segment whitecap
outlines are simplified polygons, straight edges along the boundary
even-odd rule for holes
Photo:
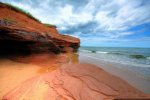
[[[98,53],[107,54],[108,52],[99,51],[95,52]]]

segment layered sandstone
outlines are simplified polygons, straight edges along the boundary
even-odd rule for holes
[[[56,27],[54,26],[46,26],[37,20],[24,13],[13,7],[9,5],[6,5],[2,3],[0,3],[0,41],[1,51],[8,51],[6,50],[12,51],[19,52],[17,51],[24,52],[49,52],[60,53],[61,51],[66,52],[67,52],[65,48],[72,48],[72,51],[76,51],[78,49],[80,41],[78,38],[73,37],[66,35],[62,35],[58,32]]]

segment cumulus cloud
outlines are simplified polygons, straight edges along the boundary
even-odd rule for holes
[[[91,41],[109,41],[116,40],[121,41],[121,39],[127,40],[124,38],[127,36],[133,35],[138,33],[135,31],[131,31],[130,29],[139,25],[150,23],[150,0],[43,0],[45,1],[39,0],[0,0],[0,1],[4,2],[11,3],[24,9],[31,13],[36,17],[42,21],[44,23],[49,23],[57,25],[59,31],[64,34],[70,34],[74,36],[82,38],[81,39],[81,43],[82,41],[86,41],[91,37],[92,37]]]

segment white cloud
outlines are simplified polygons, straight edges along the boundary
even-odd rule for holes
[[[130,1],[126,0],[126,3],[125,1],[123,2],[116,2],[114,5],[114,2],[112,2],[114,6],[115,9],[115,5],[120,6],[117,12],[115,16],[110,16],[109,14],[113,13],[113,8],[110,8],[111,10],[100,11],[96,14],[95,19],[98,23],[99,21],[100,27],[103,27],[107,32],[107,30],[111,31],[116,30],[124,30],[128,29],[133,26],[139,25],[147,22],[150,22],[150,12],[148,12],[148,9],[150,9],[150,5],[142,6],[137,6],[140,5],[139,2],[135,2],[127,3]],[[109,6],[111,4],[110,2]],[[119,0],[121,1],[123,0]],[[121,6],[119,5],[123,5]]]
[[[60,31],[69,32],[71,31],[73,35],[80,37],[83,39],[82,34],[88,34],[86,33],[93,34],[98,34],[99,41],[100,40],[110,40],[116,38],[124,37],[124,36],[136,34],[136,32],[129,32],[128,29],[132,28],[132,27],[146,23],[150,23],[150,10],[149,12],[150,6],[150,2],[147,0],[79,0],[75,1],[65,0],[67,1],[61,0],[44,0],[44,2],[41,0],[22,0],[22,2],[18,1],[8,0],[0,0],[2,1],[11,3],[24,9],[31,13],[40,20],[45,23],[49,23],[57,25]],[[92,22],[95,23],[93,27],[92,25],[94,24],[88,24]],[[89,39],[86,37],[84,37],[84,39]],[[143,3],[146,2],[148,3]],[[94,37],[93,40],[94,42]]]

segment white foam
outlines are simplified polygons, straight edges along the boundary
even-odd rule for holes
[[[149,60],[150,60],[150,57],[145,57]]]
[[[109,52],[97,51],[95,52],[98,53],[107,54]]]

